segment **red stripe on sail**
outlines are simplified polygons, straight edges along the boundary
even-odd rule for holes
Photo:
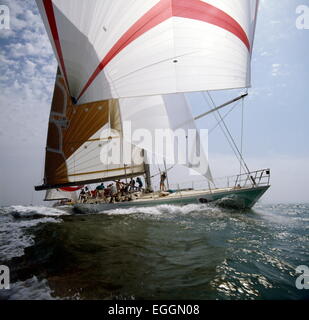
[[[197,0],[162,0],[151,9],[129,28],[127,32],[120,38],[103,59],[91,76],[83,88],[77,100],[79,100],[95,79],[113,58],[132,42],[142,35],[156,26],[174,16],[179,17],[202,21],[211,24],[215,25],[232,33],[242,41],[250,52],[250,43],[245,32],[239,23],[233,18],[223,11],[207,3]]]
[[[60,40],[55,17],[53,5],[52,0],[44,0],[43,2],[46,14],[50,27],[50,28],[53,38],[57,52],[64,75],[68,89],[69,91],[69,86],[63,55]]]
[[[172,8],[170,0],[162,0],[139,19],[136,23],[131,26],[128,30],[116,43],[107,54],[91,76],[81,92],[77,100],[81,97],[92,83],[97,76],[115,56],[132,42],[139,37],[154,27],[165,21],[172,16]]]
[[[187,18],[202,21],[211,24],[215,25],[230,32],[240,39],[246,46],[250,52],[250,43],[246,33],[238,22],[233,18],[223,11],[205,2],[194,0],[172,0],[173,4],[173,16]]]

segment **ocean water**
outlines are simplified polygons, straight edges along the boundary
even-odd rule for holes
[[[70,207],[58,208],[14,206],[0,208],[0,265],[7,265],[10,269],[11,290],[0,290],[0,299],[229,299],[309,299],[309,290],[296,289],[295,282],[298,275],[295,270],[298,265],[309,265],[309,205],[303,204],[288,205],[284,204],[270,205],[258,204],[251,210],[243,212],[218,208],[214,205],[189,205],[180,207],[167,205],[145,208],[112,210],[100,213],[83,215],[74,215]]]

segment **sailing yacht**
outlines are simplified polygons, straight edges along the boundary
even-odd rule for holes
[[[165,192],[152,191],[149,160],[156,152],[151,139],[133,139],[134,133],[146,130],[152,138],[158,130],[173,132],[183,130],[187,139],[193,129],[197,132],[196,121],[216,113],[219,125],[226,123],[220,113],[221,109],[246,98],[247,92],[219,106],[212,105],[210,109],[197,116],[193,116],[187,96],[194,92],[211,92],[215,90],[250,88],[250,68],[258,6],[258,0],[103,0],[36,0],[44,24],[59,65],[55,85],[49,121],[43,185],[35,186],[35,190],[47,190],[47,199],[52,200],[52,193],[57,190],[62,192],[85,185],[144,176],[147,192],[138,192],[131,200],[108,203],[95,199],[75,205],[76,210],[82,212],[108,209],[117,207],[150,206],[162,204],[216,203],[239,208],[251,208],[270,187],[270,169],[250,171],[238,147],[232,138],[231,142],[242,169],[232,182],[231,178],[226,186],[217,186],[212,175],[198,132],[186,150],[185,165],[200,174],[209,187],[200,189],[178,187]],[[167,143],[169,157],[185,151],[180,147]],[[110,146],[120,146],[117,161],[110,154]],[[165,153],[158,156],[168,159]],[[192,166],[198,158],[198,166]],[[199,149],[199,155],[192,151]]]

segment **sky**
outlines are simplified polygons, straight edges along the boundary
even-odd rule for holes
[[[309,0],[261,0],[260,5],[252,61],[252,85],[244,104],[244,126],[243,153],[250,170],[271,168],[272,180],[272,187],[263,198],[263,202],[309,202],[308,182],[309,178],[309,128],[308,124],[309,114],[309,58],[309,29],[299,30],[296,26],[297,13],[296,8],[300,5],[309,5]],[[34,191],[33,186],[42,183],[47,127],[57,65],[54,55],[34,0],[0,0],[0,5],[7,5],[10,10],[10,29],[0,29],[0,188],[0,205],[41,203],[44,195]],[[238,173],[239,165],[219,128],[209,134],[209,159],[213,174],[220,177]],[[226,122],[237,142],[240,142],[241,122],[241,109],[238,105],[226,118]],[[204,112],[209,107],[201,94],[189,95],[194,115]],[[215,92],[211,95],[217,105],[238,95],[239,90],[231,90],[227,92]],[[216,124],[211,116],[198,121],[198,127],[210,129]],[[174,182],[181,172],[177,169],[170,174],[170,180]],[[229,106],[221,114],[230,111]],[[188,178],[184,173],[182,179]]]

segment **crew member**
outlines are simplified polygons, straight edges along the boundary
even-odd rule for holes
[[[165,181],[167,177],[166,173],[165,171],[161,173],[160,184],[160,191],[165,191],[166,189],[165,185]]]
[[[138,190],[141,191],[143,186],[143,183],[140,177],[137,177],[136,181],[138,184]]]

